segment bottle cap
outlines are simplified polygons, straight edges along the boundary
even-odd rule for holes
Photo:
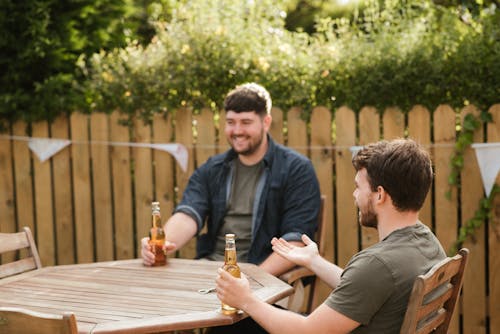
[[[161,210],[160,209],[159,202],[152,202],[152,210],[153,212]]]

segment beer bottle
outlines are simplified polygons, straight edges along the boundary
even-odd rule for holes
[[[163,247],[166,238],[164,230],[162,227],[160,209],[159,202],[152,202],[152,226],[150,230],[150,241],[149,241],[153,254],[155,254],[155,261],[153,265],[154,266],[166,265],[166,255]]]
[[[240,278],[241,276],[239,267],[237,263],[237,258],[235,242],[235,234],[226,234],[225,237],[226,242],[225,245],[225,261],[223,269],[228,272],[234,277]],[[221,309],[224,314],[232,314],[238,311],[237,309],[226,304],[222,303]]]

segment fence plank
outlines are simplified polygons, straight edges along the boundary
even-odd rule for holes
[[[51,169],[51,165],[50,161],[41,162],[37,157],[33,157],[33,172],[34,186],[36,221],[36,234],[35,238],[41,261],[44,266],[54,265],[56,257],[55,250],[54,220],[53,205],[53,193]],[[32,124],[32,133],[33,137],[45,138],[49,137],[49,124],[45,121]]]
[[[221,111],[219,114],[219,126],[218,139],[218,143],[217,152],[220,153],[224,152],[230,148],[225,135],[225,124],[226,120],[225,115],[225,111]]]
[[[13,160],[11,145],[11,140],[7,138],[0,138],[0,232],[9,233],[18,231],[16,225],[15,206],[14,187],[13,170],[12,166]],[[0,263],[12,262],[14,259],[14,254],[5,254],[0,256]],[[10,134],[6,132],[6,136]]]
[[[302,108],[293,108],[288,111],[287,116],[287,137],[286,141],[288,147],[307,157],[308,157],[308,147],[307,124],[301,118]],[[304,311],[306,308],[309,300],[309,296],[311,292],[309,286],[305,287],[303,303],[301,311]]]
[[[151,214],[151,207],[153,191],[152,149],[144,147],[134,147],[132,150],[134,165],[134,172],[133,177],[134,183],[135,217],[135,232],[134,239],[137,246],[137,253],[140,254],[141,245],[140,240],[144,237],[148,236],[152,223]],[[151,144],[151,129],[149,125],[144,123],[141,119],[135,118],[133,122],[133,136],[132,141],[136,143],[140,143]]]
[[[388,108],[383,114],[383,138],[387,140],[395,139],[404,137],[405,123],[405,117],[403,113],[397,108]]]
[[[433,151],[434,172],[435,174],[434,181],[435,203],[434,201],[435,215],[435,233],[447,253],[452,247],[457,236],[458,217],[457,212],[457,192],[455,187],[451,188],[448,183],[448,179],[451,172],[450,161],[454,151],[455,135],[456,131],[455,120],[456,116],[454,110],[448,106],[441,105],[434,111],[434,146]],[[459,333],[458,311],[454,313],[450,326],[450,333]],[[448,199],[446,195],[450,190],[450,198]]]
[[[130,159],[130,147],[114,146],[111,149],[111,162],[112,174],[113,200],[115,227],[115,255],[117,259],[129,259],[134,257],[133,222],[133,214],[132,185]],[[110,115],[110,140],[113,142],[130,142],[128,127],[118,124],[121,117],[117,110]]]
[[[178,166],[176,169],[177,186],[180,200],[189,179],[194,170],[194,156],[193,143],[192,124],[193,122],[192,111],[188,109],[178,109],[176,115],[175,138],[176,142],[183,143],[188,148],[188,168],[186,172],[183,172]],[[196,238],[193,238],[188,244],[181,248],[178,255],[182,258],[194,258],[196,254]]]
[[[292,108],[287,115],[287,146],[291,148],[305,156],[308,156],[308,152],[307,147],[308,147],[307,124],[303,121],[301,117],[302,109],[298,108]]]
[[[70,149],[66,148],[52,157],[54,181],[54,203],[55,211],[54,211],[56,226],[57,264],[70,264],[75,263],[74,221],[73,220],[73,208],[72,203],[73,191],[71,181],[71,174]],[[68,131],[69,125],[68,117],[64,116],[55,120],[51,125],[51,134],[53,138],[62,139],[69,139]]]
[[[167,220],[173,211],[175,198],[174,181],[174,165],[175,161],[169,153],[157,150],[153,151],[154,180],[155,180],[154,188],[155,194],[154,199],[160,202],[163,222]],[[153,118],[153,143],[171,143],[173,131],[172,130],[171,118],[156,113]]]
[[[496,194],[492,207],[492,217],[488,225],[489,227],[488,233],[489,237],[488,244],[489,274],[489,297],[488,301],[490,326],[490,333],[500,333],[500,248],[500,196]],[[500,142],[500,104],[496,104],[490,108],[489,112],[492,114],[493,122],[488,124],[487,128],[488,142]],[[500,184],[500,175],[497,175],[496,184]]]
[[[90,138],[94,143],[90,147],[90,151],[92,163],[92,179],[95,234],[96,257],[97,261],[108,261],[114,259],[114,247],[113,210],[111,188],[112,185],[110,159],[111,147],[107,144],[110,140],[109,135],[109,117],[103,113],[92,113],[90,117]]]
[[[435,232],[445,250],[449,251],[453,245],[457,235],[458,222],[457,209],[457,194],[456,187],[450,187],[448,180],[451,170],[450,162],[454,152],[454,147],[456,132],[455,120],[456,116],[454,110],[448,106],[442,105],[437,108],[434,113],[434,156],[435,176],[434,180],[435,196]],[[447,198],[447,192],[450,192],[450,199]]]
[[[464,311],[463,324],[464,334],[475,334],[486,333],[486,303],[485,294],[486,290],[485,283],[485,231],[484,224],[474,232],[474,240],[469,240],[464,242],[464,246],[470,249],[468,267],[465,273],[463,288],[463,307]],[[464,153],[464,166],[461,176],[461,193],[462,203],[461,207],[462,225],[473,216],[484,193],[480,174],[474,151],[469,146]],[[463,109],[461,113],[463,118],[468,112],[478,116],[479,111],[472,106]],[[474,142],[482,142],[484,132],[480,129],[474,132]]]
[[[344,267],[352,256],[359,251],[358,233],[359,229],[359,225],[357,217],[357,209],[353,197],[355,171],[352,165],[352,154],[349,148],[356,144],[356,122],[354,112],[346,107],[342,107],[336,111],[335,115],[336,133],[336,145],[335,168],[337,220],[337,241],[338,245],[337,262],[339,266]]]
[[[365,145],[369,143],[378,141],[380,138],[380,117],[375,108],[365,107],[360,111],[359,118],[359,145]],[[374,244],[378,241],[378,235],[377,230],[373,228],[361,227],[361,248],[364,249]]]
[[[271,126],[269,132],[274,141],[280,144],[284,144],[283,123],[283,111],[279,108],[277,108],[273,107],[271,113],[272,117],[272,121]]]
[[[28,226],[33,231],[35,231],[34,227],[33,194],[31,178],[31,156],[27,141],[15,141],[13,146],[14,168],[15,173],[16,205],[16,211],[18,222],[17,228],[21,230],[23,226]],[[26,123],[19,121],[14,124],[13,129],[13,134],[16,136],[26,136]]]
[[[210,157],[216,154],[216,133],[214,123],[214,116],[213,112],[209,109],[203,109],[200,114],[194,117],[196,121],[198,134],[195,154],[197,167],[204,163]]]
[[[425,147],[430,153],[434,162],[433,149],[431,146],[431,123],[430,112],[422,106],[414,106],[408,114],[408,136],[413,139]],[[431,202],[433,189],[431,188],[419,213],[419,218],[422,222],[432,228],[432,207]]]
[[[74,221],[76,233],[76,254],[78,263],[86,263],[94,261],[94,248],[88,246],[93,244],[93,227],[90,180],[89,142],[88,127],[88,116],[81,113],[76,112],[71,115],[70,120],[71,134],[73,142],[71,146],[74,206]]]
[[[311,160],[317,174],[320,184],[320,191],[328,199],[325,204],[326,218],[327,223],[325,227],[326,235],[326,240],[332,241],[326,244],[324,257],[333,263],[335,246],[333,243],[333,195],[332,162],[331,119],[331,112],[327,109],[322,107],[318,107],[313,110],[311,118],[311,145],[313,148],[311,151]],[[317,287],[313,299],[313,307],[317,306],[323,302],[331,291],[327,285],[321,282]]]

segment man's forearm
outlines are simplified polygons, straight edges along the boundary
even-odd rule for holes
[[[277,254],[273,252],[270,256],[259,265],[262,269],[271,274],[275,276],[279,276],[288,271],[296,266],[296,264],[290,261],[285,259]],[[298,247],[302,247],[305,245],[299,241],[292,241],[288,242]]]
[[[192,219],[189,215],[179,212],[171,216],[165,224],[164,227],[165,232],[167,241],[171,242],[176,244],[176,248],[174,251],[181,248],[190,240],[196,235],[197,231],[197,225],[194,219]]]
[[[343,269],[336,265],[328,261],[319,255],[314,258],[310,265],[309,269],[314,272],[317,276],[329,286],[334,290],[340,281],[340,277],[343,271]]]

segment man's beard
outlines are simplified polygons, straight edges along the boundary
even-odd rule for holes
[[[369,201],[365,210],[359,209],[360,213],[360,222],[361,226],[367,227],[371,227],[377,229],[378,227],[378,218],[371,201]]]
[[[265,134],[263,129],[262,128],[261,134],[257,141],[253,143],[252,139],[249,139],[249,144],[247,148],[239,151],[235,149],[231,140],[229,140],[229,143],[231,147],[235,150],[237,154],[247,156],[253,154],[262,144]]]

